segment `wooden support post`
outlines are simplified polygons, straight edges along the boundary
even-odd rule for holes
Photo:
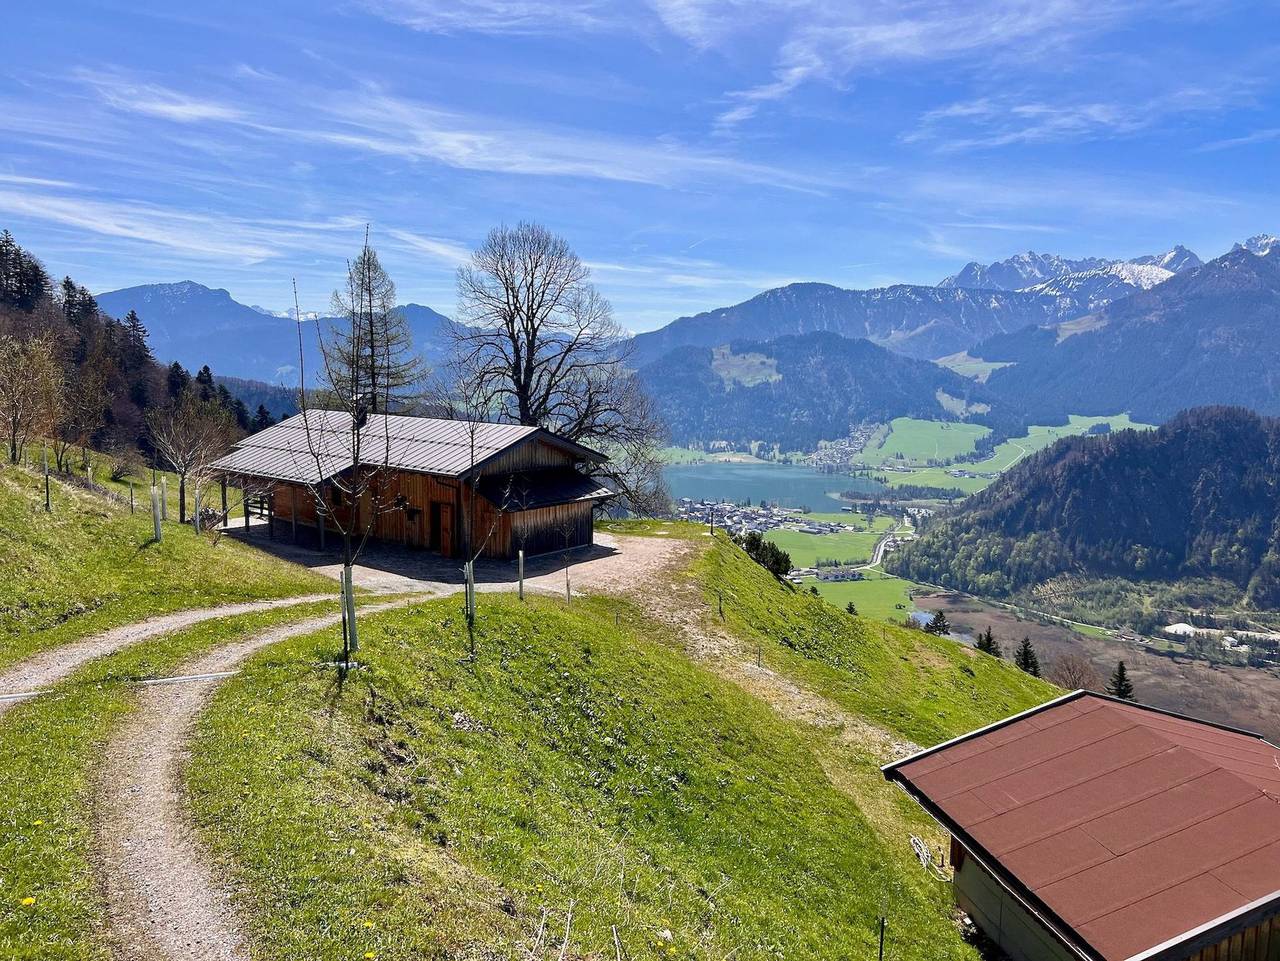
[[[274,497],[273,492],[269,492],[265,495],[266,499],[266,508],[268,532],[269,539],[274,540]]]
[[[244,519],[244,526],[246,534],[250,531],[250,506],[249,493],[247,488],[242,488],[243,509]]]
[[[131,480],[129,483],[129,488],[130,510],[131,514],[135,513],[135,506],[134,485]]]
[[[296,486],[290,485],[291,528],[292,543],[297,544],[297,517],[298,507],[297,490]]]
[[[221,513],[222,519],[222,525],[225,529],[229,524],[228,495],[226,476],[221,476],[220,481]]]

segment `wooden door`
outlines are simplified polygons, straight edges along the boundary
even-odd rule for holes
[[[453,557],[453,526],[454,514],[453,505],[445,503],[439,503],[439,550],[443,557]]]

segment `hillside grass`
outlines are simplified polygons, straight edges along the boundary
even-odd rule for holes
[[[335,608],[326,602],[208,622],[125,649],[90,664],[43,695],[12,707],[0,721],[0,795],[6,799],[0,811],[0,956],[9,959],[94,959],[110,957],[102,935],[105,912],[93,871],[94,771],[112,734],[136,705],[138,679],[171,675],[185,661],[215,647],[289,621],[307,619]],[[336,644],[331,630],[326,643],[312,642],[331,658]]]
[[[319,655],[309,638],[286,643],[254,659],[246,672],[226,684],[200,723],[189,783],[201,832],[239,883],[257,958],[555,957],[569,930],[569,957],[614,957],[613,926],[627,958],[864,958],[874,951],[876,919],[887,904],[894,958],[975,958],[949,921],[948,893],[876,832],[852,798],[824,775],[821,735],[782,720],[768,706],[689,660],[661,630],[621,602],[596,598],[561,602],[485,597],[477,625],[478,659],[466,661],[466,636],[453,605],[437,602],[371,619],[362,634],[366,665],[341,688],[303,667]],[[529,952],[544,915],[548,931],[540,951]]]
[[[174,610],[333,590],[330,580],[226,537],[217,542],[196,535],[190,526],[165,523],[163,543],[153,543],[150,512],[134,514],[104,498],[54,481],[51,514],[43,511],[43,478],[37,473],[11,466],[0,469],[0,554],[5,560],[5,578],[0,583],[0,667],[54,645],[105,629]]]
[[[767,661],[785,674],[798,679],[850,712],[920,745],[935,744],[1048,700],[1059,693],[1052,685],[1025,674],[1006,661],[985,655],[959,643],[916,630],[849,615],[821,597],[780,583],[731,544],[721,540],[700,555],[693,572],[704,590],[709,618],[723,594],[726,628],[758,648]]]
[[[716,959],[873,957],[877,918],[886,910],[891,958],[977,958],[951,924],[949,891],[921,871],[907,842],[911,833],[942,840],[923,813],[882,779],[875,756],[835,729],[787,721],[765,702],[686,656],[683,633],[617,598],[529,599],[482,597],[476,631],[478,658],[468,661],[466,628],[447,600],[372,617],[362,629],[364,665],[342,685],[305,668],[321,654],[312,638],[296,638],[259,655],[223,686],[199,724],[188,782],[201,834],[236,881],[257,958],[557,957],[568,932],[567,957],[613,958],[615,925],[625,957]],[[700,526],[628,520],[601,524],[618,532],[688,538],[697,548],[691,568],[675,576],[695,588],[690,616],[714,623],[713,598],[727,594],[725,630],[761,650],[767,664],[853,714],[920,744],[942,740],[1054,696],[1052,687],[946,640],[853,618],[777,582],[722,536],[708,537]],[[673,583],[670,603],[683,604],[689,592]]]

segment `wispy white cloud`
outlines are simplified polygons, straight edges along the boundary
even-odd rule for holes
[[[1128,136],[1150,129],[1175,116],[1209,113],[1239,106],[1248,94],[1250,82],[1221,82],[1211,86],[1188,85],[1147,98],[1122,98],[1086,101],[1025,99],[1014,96],[982,97],[953,103],[924,113],[915,128],[903,137],[904,143],[933,142],[942,150],[1003,147],[1018,144],[1084,141]]]
[[[1198,149],[1202,152],[1212,152],[1280,140],[1280,127],[1256,130],[1241,136],[1224,139],[1204,144]]]
[[[425,254],[448,265],[459,265],[468,260],[471,254],[470,248],[458,242],[419,234],[401,229],[389,229],[386,234],[415,252]]]
[[[71,188],[78,188],[79,185],[66,181],[0,173],[0,183],[5,183],[23,186],[48,187]]]
[[[198,98],[157,84],[135,82],[119,74],[81,70],[76,74],[80,80],[94,89],[105,103],[113,107],[130,112],[148,115],[180,123],[196,123],[210,121],[229,121],[238,119],[243,115],[238,108],[218,101]]]
[[[367,11],[392,22],[426,32],[543,35],[567,30],[593,31],[618,28],[622,18],[616,6],[603,0],[363,0],[362,5]]]
[[[1104,5],[1086,0],[912,0],[757,0],[750,5],[751,15],[744,17],[744,5],[738,0],[653,0],[668,27],[700,46],[715,46],[733,38],[740,24],[754,26],[767,19],[780,39],[770,80],[728,94],[734,104],[715,121],[722,131],[755,115],[760,104],[783,99],[808,82],[842,84],[859,71],[895,64],[932,62],[1000,56],[1032,60],[1122,20],[1142,5],[1141,0]]]

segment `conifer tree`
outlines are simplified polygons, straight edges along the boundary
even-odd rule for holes
[[[851,615],[856,616],[858,615],[858,611],[854,602],[851,599],[846,605],[846,612]]]
[[[980,632],[975,643],[975,648],[982,652],[998,658],[1003,657],[1003,652],[998,642],[995,640],[993,631],[989,625],[985,632]]]
[[[943,611],[937,611],[926,626],[925,630],[929,633],[941,636],[945,636],[950,633],[950,625]]]
[[[275,425],[275,419],[264,404],[260,404],[252,419],[251,428],[252,432],[257,432]]]
[[[1135,692],[1133,684],[1128,678],[1125,662],[1120,660],[1107,685],[1107,693],[1115,697],[1131,701],[1135,700]]]
[[[1031,675],[1037,677],[1041,677],[1041,669],[1037,654],[1028,636],[1025,636],[1016,652],[1014,662],[1018,668]]]

